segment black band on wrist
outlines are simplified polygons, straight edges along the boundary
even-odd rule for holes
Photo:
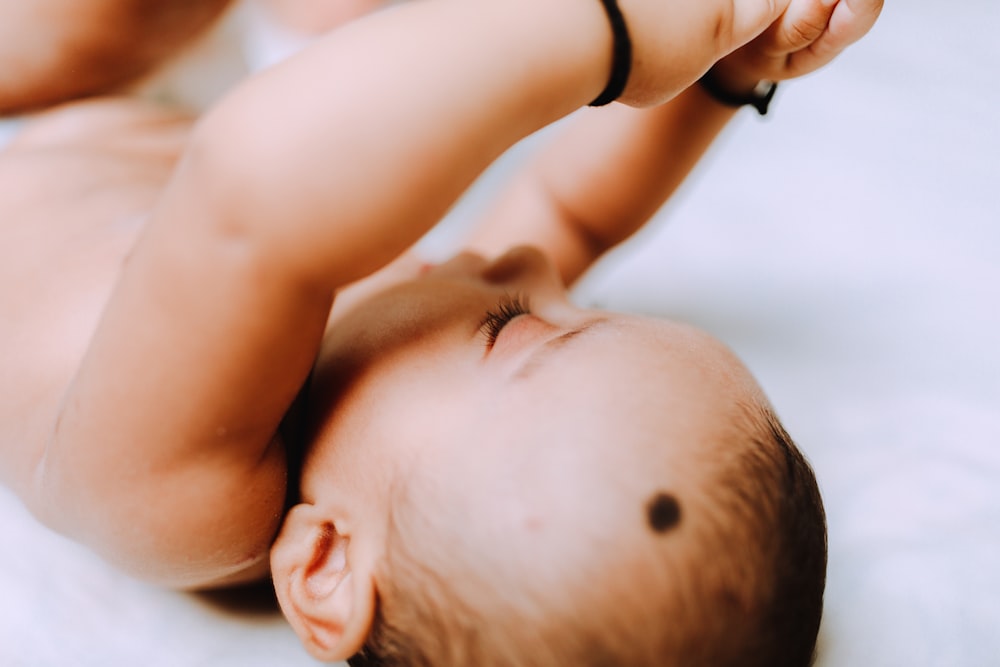
[[[612,70],[606,88],[588,106],[604,106],[617,99],[625,89],[630,73],[632,65],[632,45],[627,26],[616,0],[600,0],[607,14],[613,33],[613,51]]]
[[[771,101],[776,93],[778,83],[765,80],[758,83],[754,90],[746,94],[735,94],[724,89],[716,79],[711,69],[699,79],[699,85],[716,101],[726,106],[737,108],[744,106],[752,106],[761,115],[766,115]]]

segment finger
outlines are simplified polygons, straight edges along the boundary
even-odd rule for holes
[[[883,0],[840,0],[835,8],[825,31],[807,47],[791,55],[789,59],[788,68],[793,71],[812,71],[826,64],[866,34],[873,26],[882,10]]]
[[[817,46],[832,49],[838,53],[867,34],[874,24],[881,12],[883,5],[883,0],[841,0],[831,20],[827,32],[822,39],[827,44],[817,44]]]
[[[839,0],[792,0],[785,12],[774,27],[774,51],[778,54],[788,54],[805,48],[820,38],[826,29]]]

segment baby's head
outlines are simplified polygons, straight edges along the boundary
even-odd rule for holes
[[[552,268],[534,250],[518,249],[491,263],[466,255],[365,301],[338,320],[325,342],[310,399],[314,432],[301,480],[301,503],[292,508],[272,555],[276,590],[288,618],[314,655],[330,660],[352,656],[356,665],[484,666],[615,665],[806,665],[812,653],[821,612],[826,560],[824,514],[812,472],[778,423],[753,379],[725,347],[701,331],[673,323],[577,309],[568,303]]]

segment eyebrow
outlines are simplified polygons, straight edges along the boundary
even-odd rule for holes
[[[578,327],[546,341],[530,354],[512,376],[516,380],[524,380],[530,378],[556,354],[588,333],[600,328],[609,322],[608,318],[601,317],[591,320]]]

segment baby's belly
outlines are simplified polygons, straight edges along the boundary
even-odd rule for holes
[[[14,468],[23,470],[38,453],[52,430],[60,401],[77,370],[122,266],[174,162],[162,153],[148,154],[104,150],[99,143],[92,147],[49,141],[35,147],[16,141],[0,153],[0,310],[3,322],[0,332],[0,466],[3,478],[10,478]]]

